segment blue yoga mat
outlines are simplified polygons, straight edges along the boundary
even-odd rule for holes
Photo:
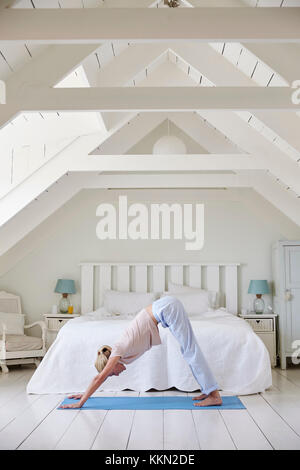
[[[176,396],[167,397],[163,396],[156,397],[150,396],[152,397],[92,397],[87,400],[81,409],[99,410],[97,409],[112,410],[155,410],[174,409],[178,410],[183,409],[193,410],[210,409],[232,410],[237,409],[245,409],[245,407],[237,396],[226,396],[222,397],[223,402],[221,406],[205,407],[195,407],[192,397]],[[70,399],[66,398],[60,405],[75,403],[79,400]]]

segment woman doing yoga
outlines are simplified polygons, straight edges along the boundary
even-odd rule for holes
[[[125,365],[134,361],[153,346],[161,344],[158,327],[159,322],[164,328],[168,327],[180,345],[181,351],[203,393],[193,399],[197,401],[194,406],[215,406],[223,404],[218,389],[218,385],[198,344],[192,329],[191,324],[181,302],[176,298],[169,296],[165,296],[139,312],[120,338],[112,347],[104,346],[99,349],[95,365],[99,373],[93,380],[84,394],[75,394],[68,397],[80,400],[73,404],[63,405],[62,408],[81,408],[86,401],[104,382],[110,376],[117,376],[126,369]]]

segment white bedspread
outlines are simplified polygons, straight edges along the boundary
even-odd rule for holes
[[[223,391],[235,394],[250,394],[264,391],[272,384],[270,361],[268,353],[263,343],[244,320],[227,313],[223,309],[191,317],[191,322],[198,341]],[[106,319],[98,320],[89,315],[73,319],[63,327],[27,386],[27,392],[37,394],[83,392],[97,372],[94,366],[97,349],[104,344],[112,345],[130,321],[125,319]],[[127,370],[118,377],[109,377],[99,390],[116,391],[127,389],[138,391],[145,391],[151,388],[159,390],[175,387],[180,390],[189,391],[198,390],[199,387],[186,363],[181,355],[179,345],[167,328],[159,327],[162,344],[154,347],[136,361],[127,366]]]

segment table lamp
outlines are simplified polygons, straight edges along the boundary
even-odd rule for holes
[[[55,289],[56,294],[57,293],[61,293],[62,295],[61,299],[59,303],[59,309],[61,313],[67,313],[70,302],[68,296],[68,294],[75,294],[76,292],[74,280],[64,279],[58,279],[57,282]]]
[[[265,304],[263,298],[262,300],[262,295],[265,294],[269,294],[270,292],[267,280],[251,280],[249,285],[248,292],[248,293],[252,294],[256,294],[256,297],[254,301],[253,307],[256,314],[261,314],[264,312]]]

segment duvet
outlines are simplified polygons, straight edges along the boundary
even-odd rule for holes
[[[208,361],[221,389],[225,392],[242,395],[261,392],[271,386],[272,380],[269,354],[264,344],[244,320],[220,309],[191,317],[192,326],[200,346]],[[93,313],[69,321],[60,331],[44,358],[27,385],[27,392],[37,394],[84,392],[90,382],[97,373],[94,364],[98,347],[105,344],[112,345],[129,323],[129,318],[97,318]],[[145,391],[150,389],[163,390],[173,387],[183,391],[200,390],[187,364],[181,356],[179,345],[168,329],[159,327],[162,344],[154,347],[134,362],[118,377],[110,377],[98,390],[119,391],[126,389],[138,391]]]

